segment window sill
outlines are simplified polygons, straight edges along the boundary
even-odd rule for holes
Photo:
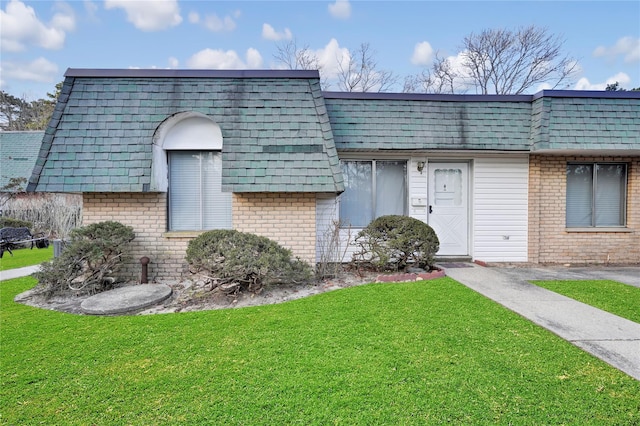
[[[163,237],[168,239],[175,238],[195,238],[197,237],[204,232],[207,232],[204,230],[200,231],[169,231],[162,234]]]
[[[565,228],[565,232],[572,233],[631,233],[635,232],[634,230],[629,228],[623,227],[588,227],[586,228]]]

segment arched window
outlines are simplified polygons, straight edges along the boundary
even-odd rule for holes
[[[221,191],[222,171],[222,152],[223,142],[220,127],[206,116],[195,113],[180,113],[163,122],[156,133],[154,153],[154,164],[163,157],[167,168],[156,167],[154,174],[160,188],[162,184],[162,174],[168,177],[167,187],[168,193],[168,227],[170,231],[186,231],[220,229],[228,229],[232,228],[231,215],[231,193],[225,193]]]

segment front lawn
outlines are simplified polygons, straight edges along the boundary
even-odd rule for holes
[[[0,361],[0,421],[4,424],[131,425],[190,424],[281,425],[377,424],[515,424],[630,425],[640,423],[639,382],[449,278],[412,283],[364,285],[280,304],[249,308],[141,316],[100,317],[72,315],[14,304],[13,297],[36,283],[32,278],[20,278],[0,284]]]
[[[608,280],[562,280],[558,281],[534,281],[531,283],[587,304],[635,322],[640,323],[640,288]]]
[[[53,245],[50,245],[48,248],[40,249],[34,247],[33,249],[28,248],[24,248],[13,250],[13,256],[6,251],[1,259],[0,257],[0,271],[28,266],[37,265],[41,263],[53,259]]]

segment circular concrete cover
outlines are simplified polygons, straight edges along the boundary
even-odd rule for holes
[[[137,285],[122,287],[97,294],[88,298],[81,303],[81,310],[87,314],[100,315],[120,314],[148,307],[163,301],[171,295],[172,291],[170,287],[163,284],[143,284]]]

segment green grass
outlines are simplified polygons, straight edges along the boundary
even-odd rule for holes
[[[0,261],[0,271],[18,268],[28,266],[37,265],[41,263],[53,259],[53,245],[51,245],[47,248],[43,249],[32,248],[34,249],[25,248],[13,250],[13,257],[6,251]]]
[[[638,323],[640,323],[640,288],[608,280],[561,280],[557,281],[534,281],[531,283],[611,313]]]
[[[20,278],[0,284],[0,361],[0,422],[4,424],[125,425],[201,424],[258,425],[302,425],[511,424],[636,425],[640,423],[639,382],[447,277],[425,282],[359,286],[276,305],[237,309],[142,316],[103,317],[74,315],[28,307],[12,302],[15,295],[36,284],[32,278]]]

